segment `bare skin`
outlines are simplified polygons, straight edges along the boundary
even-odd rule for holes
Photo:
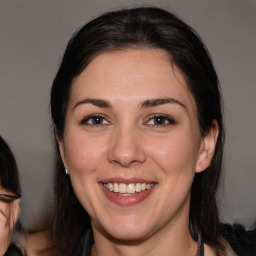
[[[75,80],[72,87],[67,113],[64,137],[64,141],[58,140],[64,166],[68,169],[73,187],[78,198],[91,217],[91,222],[94,234],[95,244],[92,251],[92,256],[124,256],[159,255],[163,256],[196,255],[197,251],[197,244],[192,238],[189,232],[190,189],[195,174],[204,171],[209,165],[213,156],[218,135],[218,122],[213,121],[211,131],[206,135],[201,137],[198,121],[196,104],[192,95],[188,89],[185,78],[182,73],[176,66],[171,64],[165,52],[155,49],[132,49],[119,51],[103,53],[96,57]],[[103,185],[110,183],[140,183],[142,179],[152,186],[144,197],[139,194],[116,195]],[[215,255],[206,245],[205,250],[205,256]]]
[[[25,234],[21,242],[23,248],[27,256],[49,256],[53,255],[52,245],[51,243],[50,232],[48,231],[44,231],[40,232],[30,233]]]

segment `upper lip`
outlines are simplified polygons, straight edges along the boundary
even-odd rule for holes
[[[139,183],[144,183],[148,184],[157,183],[154,181],[141,178],[135,178],[137,177],[131,178],[126,178],[116,177],[112,177],[114,178],[110,178],[104,179],[99,181],[99,183],[123,183],[125,184],[136,183],[134,184]]]

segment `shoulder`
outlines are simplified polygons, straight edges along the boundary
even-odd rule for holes
[[[21,246],[23,247],[25,251],[27,256],[35,256],[40,255],[45,256],[49,256],[53,255],[53,247],[51,237],[51,235],[49,231],[41,231],[43,232],[26,233],[23,238],[21,242]]]
[[[256,230],[246,230],[243,226],[238,224],[232,225],[228,224],[224,224],[223,227],[223,235],[225,239],[229,244],[232,249],[237,255],[242,256],[255,256],[256,254]]]

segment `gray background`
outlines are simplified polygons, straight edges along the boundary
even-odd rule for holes
[[[21,0],[0,0],[0,129],[0,133],[11,145],[19,165],[23,189],[22,210],[21,220],[26,228],[35,229],[43,228],[52,207],[52,191],[53,151],[50,120],[49,119],[49,96],[51,84],[58,67],[62,55],[67,42],[73,32],[90,19],[105,11],[123,7],[149,4],[161,7],[176,13],[197,30],[208,47],[218,72],[222,88],[225,105],[225,117],[227,138],[225,150],[225,181],[220,193],[220,204],[222,220],[228,222],[238,221],[248,227],[254,222],[256,215],[256,202],[255,198],[256,186],[256,169],[255,165],[256,153],[256,113],[256,77],[255,73],[256,61],[256,2],[251,0],[205,0],[127,1],[110,0],[106,1],[58,0],[25,1]]]

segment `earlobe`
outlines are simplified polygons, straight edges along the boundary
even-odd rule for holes
[[[65,168],[66,170],[67,168],[65,157],[65,150],[64,143],[63,139],[60,139],[59,132],[57,128],[55,126],[54,130],[56,139],[58,144],[58,149],[59,147],[60,154],[63,164]]]
[[[202,138],[199,154],[196,167],[196,172],[198,173],[203,171],[207,168],[208,168],[214,155],[216,145],[219,133],[219,128],[218,124],[216,120],[213,120],[212,123],[210,131]]]

